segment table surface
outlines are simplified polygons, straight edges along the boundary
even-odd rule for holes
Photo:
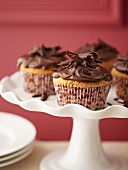
[[[68,144],[68,141],[35,141],[34,147],[34,151],[26,158],[18,162],[11,165],[5,166],[7,167],[0,168],[2,170],[39,170],[39,165],[42,158],[49,153],[57,150],[67,148]],[[128,142],[104,142],[102,143],[104,151],[107,153],[111,153],[115,155],[120,156],[126,160],[128,161]]]

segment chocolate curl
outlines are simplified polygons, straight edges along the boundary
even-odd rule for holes
[[[84,67],[84,65],[90,67],[95,68],[97,65],[97,63],[102,63],[102,61],[100,59],[99,55],[97,53],[93,52],[91,52],[84,55],[86,56],[81,58],[79,55],[78,55],[74,53],[67,51],[67,55],[71,58],[76,61],[77,65],[81,65],[81,63]]]
[[[39,55],[37,56],[43,57],[58,56],[58,57],[61,56],[65,55],[67,53],[64,51],[58,53],[58,49],[59,50],[62,48],[60,46],[48,47],[47,48],[44,44],[40,47],[37,46],[33,48],[35,49],[28,54],[32,54],[34,56]]]
[[[78,64],[84,62],[84,59],[80,57],[76,54],[69,51],[67,51],[67,55],[71,58],[75,60]]]

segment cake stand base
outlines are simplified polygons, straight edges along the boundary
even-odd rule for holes
[[[109,154],[108,158],[109,162],[109,166],[104,166],[103,168],[103,164],[96,164],[96,162],[91,162],[93,163],[89,164],[88,163],[83,166],[85,167],[81,166],[79,167],[74,165],[74,167],[71,162],[71,165],[63,165],[62,161],[61,160],[61,156],[62,158],[65,151],[63,150],[60,151],[54,152],[48,155],[43,159],[42,160],[40,164],[40,170],[79,170],[77,169],[82,170],[128,170],[128,163],[123,160],[122,158],[118,157],[110,156]]]
[[[41,162],[40,166],[40,170],[128,170],[128,163],[123,160],[120,158],[109,155],[106,155],[103,150],[101,143],[99,131],[99,120],[95,119],[84,119],[74,118],[73,121],[73,126],[71,138],[68,146],[66,150],[62,150],[57,152],[52,153],[45,157]]]

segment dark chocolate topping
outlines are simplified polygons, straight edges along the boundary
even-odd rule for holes
[[[112,77],[110,73],[104,68],[98,65],[98,63],[101,63],[99,55],[97,53],[91,52],[87,54],[86,53],[81,55],[81,57],[78,55],[74,53],[68,51],[67,54],[71,59],[72,60],[67,60],[63,62],[60,63],[58,68],[57,68],[53,74],[54,79],[55,78],[59,78],[60,77],[64,79],[71,80],[73,80],[81,82],[98,82],[102,80],[108,80],[108,81],[112,80]]]
[[[99,39],[98,38],[98,43],[91,44],[87,44],[79,48],[76,52],[77,54],[89,52],[97,52],[100,56],[101,60],[105,61],[111,59],[115,58],[119,52],[116,50],[117,49],[111,46]]]
[[[43,45],[40,47],[35,47],[33,51],[29,52],[29,53],[22,56],[18,59],[18,65],[19,67],[22,63],[25,68],[42,68],[46,70],[52,66],[56,67],[58,63],[59,63],[64,60],[65,60],[64,54],[65,56],[66,52],[65,51],[59,52],[57,51],[61,49],[61,47],[60,46],[50,47],[46,47]]]
[[[114,66],[117,70],[126,74],[128,74],[128,53],[127,55],[120,57],[118,57],[116,63],[115,61]]]

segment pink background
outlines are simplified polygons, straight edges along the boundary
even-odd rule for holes
[[[1,55],[0,70],[0,79],[7,75],[10,75],[19,69],[16,66],[16,62],[19,56],[33,49],[34,46],[44,44],[47,46],[51,46],[58,45],[62,46],[64,50],[74,51],[81,45],[88,43],[96,42],[98,37],[106,42],[114,46],[119,50],[122,55],[128,53],[128,4],[126,0],[123,1],[119,0],[72,0],[70,1],[66,0],[61,2],[58,0],[49,0],[45,1],[37,0],[39,1],[33,0],[31,2],[27,0],[24,2],[20,0],[18,1],[14,0],[8,1],[0,0],[0,51]],[[54,117],[44,113],[32,112],[24,110],[18,106],[9,103],[0,97],[0,111],[9,112],[20,115],[32,121],[37,129],[37,139],[54,140],[69,139],[71,131],[72,125],[72,119],[68,118],[62,118]],[[104,119],[100,121],[101,136],[102,140],[128,140],[128,119]]]

